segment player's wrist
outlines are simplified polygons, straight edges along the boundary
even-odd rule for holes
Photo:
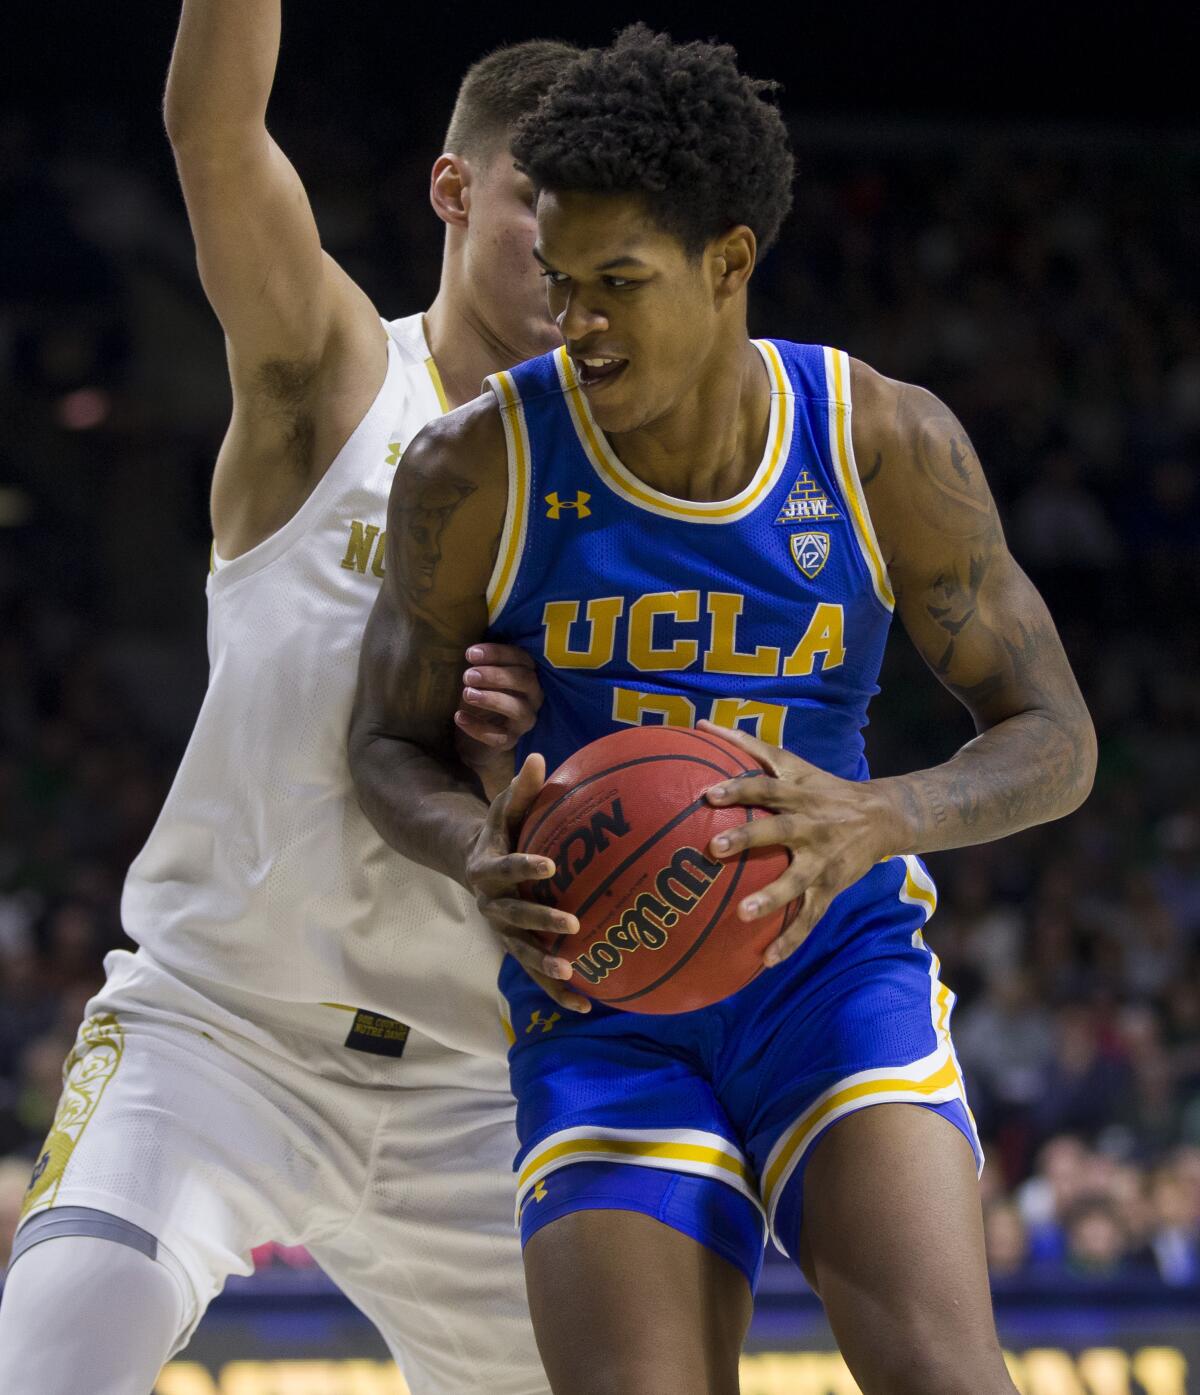
[[[871,820],[876,842],[874,861],[918,851],[921,832],[916,814],[916,803],[905,783],[906,776],[868,780],[865,784],[872,802]]]

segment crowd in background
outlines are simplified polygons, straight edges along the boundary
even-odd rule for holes
[[[930,859],[941,902],[927,934],[958,997],[954,1036],[990,1161],[984,1175],[987,1247],[997,1282],[1066,1274],[1200,1284],[1200,640],[1193,595],[1200,550],[1200,269],[1191,242],[1200,221],[1200,150],[1196,144],[916,131],[897,138],[798,128],[797,205],[779,248],[758,271],[753,331],[839,345],[885,372],[937,391],[966,423],[991,478],[1016,556],[1046,594],[1093,712],[1100,739],[1100,769],[1092,800],[1071,819],[999,843]],[[19,120],[0,128],[0,630],[0,1258],[59,1092],[61,1066],[108,949],[125,944],[117,910],[123,874],[156,817],[203,689],[207,479],[229,408],[219,332],[200,294],[184,215],[166,163],[129,150],[121,124],[97,119],[55,149]],[[390,316],[428,303],[439,271],[440,228],[423,198],[434,135],[400,155],[337,129],[296,127],[287,144],[313,194],[326,244]],[[973,732],[899,635],[891,648],[867,741],[875,770],[889,773],[940,761]]]

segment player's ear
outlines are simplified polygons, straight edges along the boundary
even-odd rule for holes
[[[450,153],[440,155],[432,168],[430,186],[430,202],[437,216],[449,226],[465,227],[468,221],[469,189],[471,178],[470,166],[464,158]]]
[[[719,298],[730,298],[745,288],[756,264],[757,244],[754,232],[747,225],[738,225],[716,239],[710,247],[710,261],[715,277],[714,291]]]

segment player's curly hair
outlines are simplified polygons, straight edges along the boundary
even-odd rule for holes
[[[609,48],[589,50],[571,64],[538,105],[515,129],[512,147],[515,160],[538,188],[560,191],[638,195],[658,226],[680,238],[689,254],[698,255],[712,238],[740,223],[751,227],[763,252],[771,247],[791,206],[794,163],[784,122],[771,97],[779,85],[742,74],[732,46],[703,42],[678,43],[638,22],[622,30]]]

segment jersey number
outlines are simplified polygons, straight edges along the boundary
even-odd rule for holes
[[[697,718],[696,704],[685,695],[648,693],[616,686],[613,696],[612,718],[615,722],[632,725],[660,724],[673,727],[688,728],[695,726]],[[785,705],[728,697],[713,699],[707,718],[714,724],[729,729],[744,728],[766,743],[781,747],[788,709]]]

